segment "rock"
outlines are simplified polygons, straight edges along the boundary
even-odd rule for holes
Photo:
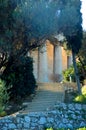
[[[18,124],[19,122],[20,124],[20,120],[21,121],[19,117],[18,116],[16,120]]]
[[[71,124],[67,124],[67,128],[72,129],[73,129],[73,125]]]
[[[72,119],[77,119],[76,115],[72,114],[71,115]]]
[[[37,123],[31,123],[32,128],[33,127],[36,127],[37,125]]]
[[[75,104],[75,109],[81,111],[82,109],[81,104]]]
[[[29,123],[30,121],[30,117],[26,116],[25,116],[24,120],[26,120],[24,121]]]
[[[85,127],[86,125],[86,105],[74,104],[68,104],[60,103],[56,105],[51,109],[51,110],[43,112],[34,112],[23,114],[17,114],[17,116],[15,116],[15,114],[10,116],[2,117],[0,119],[0,129],[3,130],[19,130],[17,129],[21,130],[21,129],[25,130],[29,129],[28,130],[32,129],[30,130],[43,130],[43,128],[44,126],[58,128],[67,128],[72,129],[81,127]]]
[[[73,104],[69,104],[68,107],[70,110],[74,111],[75,109]]]
[[[54,121],[54,119],[53,118],[49,118],[48,116],[47,120],[49,123],[53,123]]]
[[[24,123],[24,128],[27,129],[28,128],[29,130],[30,124],[28,123]]]
[[[66,125],[62,123],[60,123],[58,127],[59,128],[66,128]]]
[[[17,124],[17,128],[20,129],[22,128],[22,124],[20,123],[21,124]]]
[[[86,113],[86,105],[83,105],[82,108]]]
[[[30,120],[34,123],[36,123],[38,120],[39,119],[34,117]]]
[[[40,124],[42,125],[46,123],[46,118],[45,117],[41,117],[39,121],[39,125]]]
[[[86,125],[86,123],[85,122],[81,122],[80,125],[80,127],[85,127]]]
[[[68,120],[67,119],[63,119],[63,121],[62,122],[67,124],[68,122]]]
[[[16,129],[16,125],[12,123],[11,123],[8,125],[9,129]]]
[[[7,127],[3,127],[2,130],[8,130],[8,128]]]
[[[55,110],[50,112],[53,114],[56,114],[57,112]]]

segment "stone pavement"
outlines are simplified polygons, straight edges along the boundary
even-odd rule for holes
[[[55,105],[55,104],[59,102],[63,102],[64,100],[64,89],[62,84],[60,83],[39,83],[38,85],[38,89],[35,96],[32,101],[33,102],[27,102],[23,103],[27,105],[27,107],[23,110],[19,112],[22,113],[35,112],[39,112],[48,110],[48,108],[50,108]]]

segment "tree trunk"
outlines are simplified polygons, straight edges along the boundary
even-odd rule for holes
[[[81,94],[81,87],[79,77],[78,73],[78,69],[76,63],[75,53],[72,51],[73,63],[75,75],[77,85],[79,94]]]

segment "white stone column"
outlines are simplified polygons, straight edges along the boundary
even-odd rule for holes
[[[54,62],[52,63],[54,63],[53,67],[54,71],[54,75],[55,81],[60,82],[62,81],[62,53],[61,46],[57,45],[55,45],[54,48]]]
[[[46,44],[42,45],[38,50],[38,82],[48,82],[48,70],[47,57],[47,53]]]
[[[28,57],[32,56],[31,55],[30,51],[28,51],[27,54]]]
[[[73,63],[72,59],[72,55],[68,55],[67,58],[67,68],[69,68]]]

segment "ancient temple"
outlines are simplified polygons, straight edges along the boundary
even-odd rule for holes
[[[31,51],[29,55],[32,57],[34,62],[33,61],[34,71],[34,75],[38,83],[39,82],[61,82],[63,78],[62,73],[62,71],[66,69],[71,65],[72,65],[72,58],[71,54],[69,55],[68,56],[66,52],[59,42],[57,43],[52,43],[48,40],[46,40],[40,47],[33,51]]]

